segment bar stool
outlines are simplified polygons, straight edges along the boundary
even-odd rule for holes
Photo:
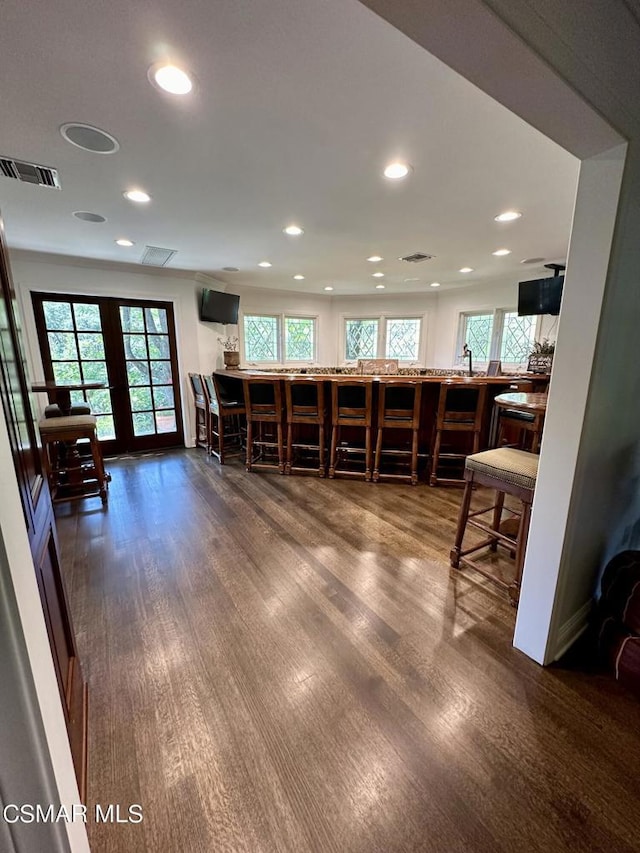
[[[54,503],[97,496],[106,504],[108,496],[107,488],[111,477],[105,473],[102,455],[97,435],[97,424],[96,417],[91,415],[70,415],[50,418],[41,418],[38,424],[43,443],[44,455],[44,465],[52,497]],[[91,453],[87,456],[80,455],[75,443],[81,440],[88,440]]]
[[[224,465],[227,457],[241,455],[243,451],[245,405],[242,381],[235,377],[223,377],[215,374],[203,376],[209,414],[209,432],[208,437],[209,453],[217,458],[220,464]]]
[[[283,412],[281,380],[263,377],[251,377],[243,380],[247,427],[246,468],[249,472],[255,469],[270,469],[277,468],[280,474],[284,474]],[[277,453],[277,463],[264,461],[265,450],[273,452],[274,448]],[[268,431],[269,426],[272,430],[275,425],[275,435]],[[254,458],[254,448],[258,455]]]
[[[435,426],[435,435],[433,443],[432,464],[429,485],[434,486],[442,484],[449,485],[463,485],[463,478],[441,477],[437,475],[441,458],[448,461],[465,460],[469,452],[441,452],[443,434],[448,432],[465,433],[471,436],[471,453],[477,453],[480,448],[480,440],[486,406],[487,388],[486,383],[477,383],[445,380],[441,384]]]
[[[202,376],[196,373],[189,373],[188,375],[194,399],[195,408],[196,446],[205,448],[208,454],[210,449],[209,438],[209,408],[205,393]]]
[[[307,472],[314,469],[297,464],[298,458],[294,456],[294,451],[310,451],[318,454],[318,475],[324,478],[326,469],[325,450],[325,437],[326,411],[324,382],[320,380],[297,378],[285,381],[286,418],[287,424],[287,448],[285,473],[290,475],[292,471]],[[298,427],[304,425],[317,427],[317,443],[300,440]]]
[[[338,472],[343,476],[364,477],[365,481],[371,481],[371,434],[373,417],[372,396],[372,379],[348,377],[349,378],[331,379],[332,417],[332,427],[329,469],[329,478],[334,478]],[[341,441],[342,427],[354,427],[364,431],[364,447],[345,441]],[[351,471],[338,467],[347,455],[364,455],[364,466],[362,471]]]
[[[496,406],[497,410],[497,438],[494,444],[498,447],[507,445],[516,447],[523,450],[529,450],[535,453],[539,452],[540,442],[546,413],[538,413],[528,412]],[[529,393],[533,392],[534,384],[530,381],[515,380],[509,387],[508,392],[514,392]],[[510,432],[515,441],[510,442],[506,437]]]
[[[373,475],[373,481],[377,482],[382,479],[408,479],[413,486],[418,483],[418,445],[422,391],[422,382],[396,379],[390,380],[380,380],[379,389],[376,448]],[[408,474],[388,473],[380,473],[381,456],[409,456],[410,469]],[[411,442],[405,446],[383,447],[383,434],[385,429],[411,431]]]
[[[531,513],[531,509],[536,483],[539,455],[512,448],[498,448],[468,456],[465,465],[465,485],[454,545],[450,553],[451,567],[458,569],[462,565],[471,567],[507,591],[512,604],[516,606],[518,602]],[[515,580],[509,583],[467,556],[488,546],[494,552],[499,544],[507,547],[511,553],[515,552]],[[495,504],[469,512],[474,485],[483,485],[496,490]],[[515,536],[511,534],[512,519],[501,520],[504,510],[517,518],[518,512],[503,509],[505,494],[519,498],[522,506]],[[462,546],[467,524],[488,534],[488,538],[475,545],[463,550]],[[490,511],[492,515],[491,524],[476,519]]]

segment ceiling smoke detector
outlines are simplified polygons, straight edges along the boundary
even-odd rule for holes
[[[433,259],[435,256],[425,253],[417,252],[410,255],[404,256],[399,259],[410,263],[419,263],[424,261]]]
[[[150,246],[146,246],[141,260],[141,264],[161,267],[166,265],[171,258],[176,254],[177,250],[171,250],[166,248]]]
[[[57,170],[49,167],[17,160],[9,157],[0,157],[0,175],[13,179],[39,186],[61,189],[61,186]]]

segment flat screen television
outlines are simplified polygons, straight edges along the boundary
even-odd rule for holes
[[[203,289],[201,298],[200,313],[200,320],[208,322],[214,322],[224,324],[237,324],[238,320],[238,313],[240,297],[236,295],[208,289]]]
[[[521,316],[545,314],[558,315],[560,311],[564,276],[560,275],[555,277],[519,282],[518,315]]]

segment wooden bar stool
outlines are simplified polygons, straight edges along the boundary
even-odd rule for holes
[[[285,473],[290,475],[293,471],[300,472],[307,472],[314,469],[299,464],[299,451],[306,451],[318,454],[317,474],[324,478],[326,470],[325,452],[326,448],[325,439],[326,411],[324,382],[320,380],[297,378],[285,381],[286,418],[287,424],[287,449]],[[304,440],[298,436],[300,426],[304,429],[306,424],[308,429],[317,427],[317,444],[310,439]]]
[[[195,409],[196,446],[205,448],[208,453],[210,449],[209,436],[209,409],[204,387],[203,379],[201,375],[196,373],[189,373],[188,375],[194,399]]]
[[[349,377],[347,378],[331,379],[332,423],[331,446],[329,468],[329,477],[334,478],[338,472],[341,476],[364,477],[365,481],[371,481],[371,436],[373,416],[372,395],[372,379]],[[358,428],[364,431],[364,447],[348,441],[341,441],[342,427]],[[364,456],[363,471],[352,471],[339,467],[349,455]]]
[[[258,469],[272,469],[277,468],[280,474],[284,474],[285,468],[284,458],[282,386],[281,380],[262,377],[251,377],[243,380],[247,427],[246,466],[247,471]],[[278,463],[265,461],[265,452],[272,452],[276,450]],[[254,452],[258,453],[254,459]],[[275,426],[275,436],[273,431]]]
[[[377,428],[377,436],[373,477],[374,482],[384,479],[397,479],[408,480],[414,486],[418,481],[418,444],[422,391],[422,382],[397,379],[380,380],[379,387]],[[382,456],[409,457],[409,474],[379,472]],[[383,434],[385,429],[411,431],[411,439],[406,446],[383,446]]]
[[[514,607],[518,602],[533,499],[536,483],[539,455],[512,448],[498,448],[468,456],[465,465],[465,488],[461,505],[455,542],[450,554],[451,567],[458,569],[462,565],[471,567],[507,591]],[[498,544],[515,553],[515,580],[508,583],[476,561],[469,559],[468,555],[487,547],[495,551]],[[483,485],[496,490],[495,504],[470,512],[470,506],[474,485]],[[515,536],[512,531],[513,524],[512,519],[501,520],[504,510],[517,518],[518,514],[504,508],[505,493],[520,499],[522,507]],[[466,549],[462,547],[467,524],[488,534],[488,538]],[[490,524],[476,519],[487,513],[492,513],[492,520]]]
[[[483,383],[452,381],[445,380],[441,383],[435,423],[431,471],[429,483],[432,486],[441,485],[463,485],[464,478],[440,477],[438,472],[443,459],[449,462],[466,459],[469,453],[477,453],[480,448],[480,441],[486,408],[487,385]],[[445,453],[441,452],[443,433],[468,433],[471,446],[467,452],[462,452],[457,448]]]
[[[246,411],[242,380],[235,377],[223,377],[216,374],[203,376],[209,414],[209,453],[217,458],[220,464],[224,466],[226,458],[241,455],[243,451],[244,425]]]
[[[105,473],[101,450],[97,435],[97,422],[94,415],[71,415],[51,418],[41,418],[38,424],[43,443],[45,471],[48,479],[52,499],[54,503],[97,496],[106,504],[108,496],[107,488],[111,477]],[[91,455],[80,455],[76,442],[87,439]]]

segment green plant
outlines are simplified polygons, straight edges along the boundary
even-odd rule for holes
[[[541,341],[534,341],[533,348],[530,355],[553,355],[555,351],[555,341],[550,341],[547,337]]]

